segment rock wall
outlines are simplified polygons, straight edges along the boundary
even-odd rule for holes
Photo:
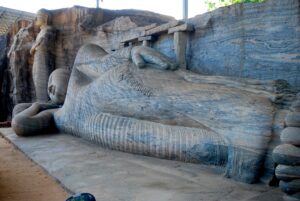
[[[1,35],[0,36],[0,112],[0,121],[5,121],[8,113],[7,108],[8,110],[9,105],[6,104],[7,86],[8,85],[7,80],[8,82],[7,65],[6,52],[7,42],[8,36],[5,34]]]
[[[214,75],[222,75],[238,77],[252,78],[264,80],[275,79],[282,79],[287,80],[294,89],[300,90],[300,4],[299,0],[270,0],[265,3],[250,4],[240,4],[218,9],[212,12],[203,14],[190,19],[190,23],[194,24],[196,31],[190,35],[188,57],[188,68],[193,71],[203,74]]]
[[[146,26],[153,23],[160,24],[165,23],[171,20],[174,20],[174,18],[146,11],[130,10],[116,10],[96,9],[76,6],[71,8],[55,10],[51,11],[53,17],[52,20],[52,26],[57,29],[56,52],[56,64],[57,68],[66,68],[71,69],[78,49],[84,44],[91,43],[97,44],[103,47],[106,51],[110,52],[119,47],[115,47],[116,39],[112,40],[112,36],[118,36],[122,32],[128,31],[129,29]],[[110,21],[114,21],[114,26],[110,26],[110,30],[103,30],[103,26],[113,22]],[[128,21],[116,20],[122,17],[127,17]],[[119,30],[120,26],[124,26],[122,30]]]
[[[8,35],[2,35],[0,41],[0,61],[0,103],[0,121],[3,121],[11,119],[11,115],[14,105],[24,102],[32,102],[34,99],[34,89],[32,83],[31,69],[32,65],[32,58],[29,53],[30,48],[34,40],[36,30],[31,25],[29,28],[30,21],[24,20],[20,20],[11,26]]]

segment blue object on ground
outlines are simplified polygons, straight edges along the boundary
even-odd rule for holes
[[[65,201],[96,201],[95,197],[91,194],[89,193],[81,193],[79,194],[74,195],[70,197]]]

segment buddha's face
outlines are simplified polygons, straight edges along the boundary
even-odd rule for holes
[[[42,26],[46,26],[47,25],[48,17],[48,13],[47,13],[42,9],[40,10],[39,10],[36,16],[36,25],[40,27]]]
[[[67,91],[68,83],[70,75],[70,74],[69,70],[63,69],[56,69],[56,70],[52,72],[49,78],[48,85],[48,94],[53,103],[58,104],[60,105],[64,103],[65,98]]]

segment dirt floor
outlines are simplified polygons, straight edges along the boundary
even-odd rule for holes
[[[53,201],[65,201],[70,195],[54,181],[50,177],[45,174],[42,169],[31,161],[22,153],[0,136],[0,201],[46,201],[50,200]]]

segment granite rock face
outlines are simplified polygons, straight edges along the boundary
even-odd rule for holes
[[[8,84],[9,86],[8,80],[9,82],[8,76],[7,65],[7,61],[6,54],[7,50],[8,36],[6,35],[0,35],[0,112],[0,121],[5,121],[7,116],[8,115],[10,106],[8,105],[7,96],[9,93]]]
[[[34,90],[32,82],[31,70],[32,62],[32,58],[29,53],[30,48],[34,40],[35,35],[34,32],[35,32],[33,27],[29,26],[30,22],[25,20],[21,20],[16,23],[10,28],[10,32],[6,36],[2,35],[1,38],[1,55],[5,56],[0,60],[5,62],[1,65],[0,84],[1,88],[0,95],[1,104],[0,121],[5,121],[11,119],[11,115],[14,105],[23,102],[31,102],[34,98]]]
[[[12,80],[12,87],[11,85],[12,92],[11,97],[12,95],[12,100],[14,105],[19,103],[26,102],[31,102],[34,98],[34,88],[32,82],[32,56],[28,53],[34,41],[35,35],[33,26],[30,25],[25,27],[21,27],[14,37],[13,42],[7,54],[9,59],[8,68],[10,69]]]
[[[112,41],[117,39],[109,39],[123,33],[129,34],[131,28],[143,27],[154,23],[157,24],[162,24],[174,19],[174,18],[146,11],[130,10],[117,10],[95,9],[76,6],[71,8],[55,10],[51,10],[52,20],[52,26],[57,30],[56,51],[55,49],[56,60],[55,65],[60,68],[72,69],[76,54],[78,50],[82,45],[90,43],[98,44],[99,45],[109,52],[115,49],[114,44],[122,41]]]
[[[188,68],[195,72],[211,75],[221,75],[264,80],[282,79],[287,80],[294,89],[300,90],[300,72],[299,67],[300,45],[300,21],[300,2],[297,0],[269,0],[264,3],[248,4],[239,4],[218,9],[214,11],[197,16],[188,20],[195,26],[195,32],[190,35],[189,46],[189,51],[187,52]]]

